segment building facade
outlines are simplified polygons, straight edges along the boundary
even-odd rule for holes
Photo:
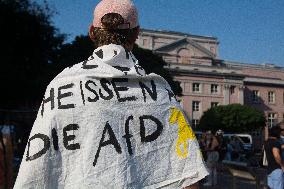
[[[167,64],[167,68],[173,75],[176,80],[180,81],[183,92],[183,96],[179,99],[185,111],[191,119],[192,125],[195,128],[198,124],[203,112],[213,106],[232,104],[236,103],[248,105],[264,111],[269,125],[273,125],[280,121],[284,120],[284,68],[276,66],[272,64],[247,64],[223,60],[218,57],[218,47],[219,43],[217,38],[213,37],[201,36],[176,32],[149,30],[143,29],[140,33],[136,43],[143,48],[152,50],[156,54],[162,57]]]

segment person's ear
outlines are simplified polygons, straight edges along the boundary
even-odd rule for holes
[[[94,30],[94,26],[92,25],[90,25],[89,30],[89,35],[90,39],[94,42],[95,41]]]

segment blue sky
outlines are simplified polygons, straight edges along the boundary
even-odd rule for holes
[[[139,12],[140,20],[140,24],[142,28],[151,29],[176,31],[199,35],[212,36],[217,37],[220,43],[219,47],[219,58],[234,61],[259,64],[266,63],[272,63],[284,67],[284,0],[134,0]],[[86,34],[89,26],[92,21],[93,9],[100,0],[47,0],[49,6],[57,12],[52,19],[55,26],[63,33],[69,34],[69,42],[77,35],[82,34]],[[40,3],[44,0],[34,0]]]

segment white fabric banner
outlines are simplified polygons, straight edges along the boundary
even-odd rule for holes
[[[36,120],[32,129],[15,185],[15,189],[38,188],[50,189],[61,188],[100,188],[177,188],[194,183],[208,175],[195,137],[168,83],[161,77],[155,74],[146,75],[131,52],[126,51],[123,47],[116,45],[108,45],[97,48],[88,60],[66,69],[55,78],[48,86]]]

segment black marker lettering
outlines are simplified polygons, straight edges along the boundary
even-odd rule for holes
[[[143,72],[143,68],[138,64],[136,64],[134,65],[136,73],[141,76],[143,76],[142,72],[141,74],[140,71],[141,69]]]
[[[157,99],[157,95],[156,86],[153,80],[151,80],[152,90],[143,83],[141,82],[139,82],[139,84],[141,88],[144,98],[144,102],[146,102],[146,90],[148,93],[155,102]]]
[[[54,88],[51,88],[50,91],[50,96],[48,98],[44,98],[42,104],[41,110],[41,114],[43,117],[44,109],[44,104],[48,102],[52,103],[51,104],[51,111],[52,109],[53,111],[55,102],[54,97],[55,99],[54,94]]]
[[[101,59],[103,59],[104,53],[103,55],[103,50],[101,49],[98,51],[94,53]]]
[[[98,67],[98,65],[87,65],[88,61],[89,60],[85,60],[82,65],[82,68],[85,69],[93,69]]]
[[[117,152],[117,153],[121,154],[122,152],[122,151],[117,139],[116,138],[114,133],[111,127],[108,122],[107,122],[104,128],[101,140],[100,141],[98,149],[96,153],[94,163],[93,161],[93,165],[95,168],[98,158],[99,158],[99,154],[102,147],[112,144],[110,145],[113,145],[115,149]],[[108,132],[109,136],[109,140],[105,141],[104,142],[106,132]]]
[[[79,128],[80,127],[76,124],[71,124],[67,125],[67,126],[63,128],[63,141],[64,147],[68,150],[73,150],[80,149],[80,144],[78,143],[69,144],[69,141],[71,141],[75,139],[75,135],[68,135],[67,132],[70,131],[78,130]]]
[[[71,88],[75,85],[72,83],[65,85],[58,88],[58,109],[67,109],[74,108],[75,106],[74,104],[70,104],[62,105],[60,100],[63,98],[69,97],[73,95],[73,93],[72,92],[62,93],[62,91],[60,90],[69,89]]]
[[[94,98],[88,97],[88,101],[91,102],[97,102],[95,101],[99,100],[99,96],[96,91],[92,88],[91,88],[90,84],[95,85],[93,86],[97,86],[95,82],[90,80],[88,80],[85,84],[85,88],[94,94],[96,96]]]
[[[85,99],[83,90],[82,85],[82,81],[80,81],[80,88],[82,101],[85,106]]]
[[[102,91],[103,90],[99,89],[99,94],[101,98],[105,100],[109,100],[113,98],[114,95],[113,94],[112,90],[108,88],[107,84],[110,85],[111,85],[111,82],[105,79],[101,79],[100,82],[100,83],[102,87],[108,94],[108,96],[104,96],[102,93]]]
[[[121,102],[130,101],[134,101],[138,99],[134,96],[126,97],[122,98],[120,97],[120,93],[118,93],[122,91],[126,91],[130,88],[127,87],[117,86],[116,82],[118,82],[123,83],[121,82],[127,83],[128,81],[128,79],[126,78],[115,78],[117,79],[113,79],[112,82],[111,82],[117,97],[118,101]]]
[[[48,136],[43,134],[38,133],[31,137],[28,141],[28,146],[26,157],[26,161],[31,161],[36,159],[40,157],[45,154],[50,147],[50,140]],[[42,150],[41,150],[35,154],[31,156],[30,155],[30,145],[32,140],[37,139],[37,138],[42,140],[44,142],[44,146]]]
[[[116,66],[112,66],[115,68],[123,72],[127,72],[130,71],[130,68],[126,67]]]
[[[130,120],[133,120],[133,116],[132,115],[128,117],[125,123],[125,135],[122,137],[126,139],[126,142],[129,154],[131,155],[133,154],[132,149],[130,138],[134,136],[130,134],[129,131],[129,124]]]
[[[58,137],[57,132],[55,128],[53,128],[52,131],[52,137],[54,149],[56,151],[60,150],[59,149],[58,142]]]
[[[149,115],[146,115],[139,117],[140,121],[140,130],[141,142],[151,142],[157,139],[160,135],[162,133],[163,127],[162,123],[156,118],[153,116]],[[156,123],[157,127],[156,131],[151,134],[147,136],[146,135],[145,120],[150,120]]]
[[[175,100],[175,95],[171,90],[167,89],[166,89],[168,93],[169,99],[171,101],[173,97]]]
[[[130,57],[129,52],[126,48],[125,51],[126,55],[126,59],[129,59],[129,55]]]

